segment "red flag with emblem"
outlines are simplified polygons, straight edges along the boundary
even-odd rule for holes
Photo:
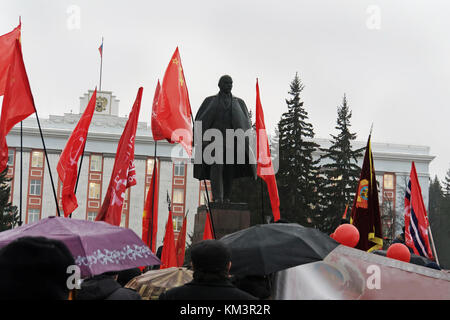
[[[21,23],[15,29],[8,33],[0,36],[0,96],[4,95],[7,81],[9,66],[11,65],[15,50],[15,45],[17,39],[20,45],[21,29]]]
[[[0,172],[2,172],[6,169],[8,160],[8,149],[6,137],[12,128],[18,123],[32,114],[36,112],[34,101],[23,60],[21,48],[19,40],[15,40],[14,53],[11,64],[8,70],[8,76],[6,84],[5,93],[3,98],[0,122]]]
[[[147,195],[144,209],[142,226],[143,230],[142,235],[142,239],[153,252],[156,252],[156,241],[158,218],[158,198],[159,194],[158,192],[159,188],[158,173],[158,163],[155,161],[154,163],[152,176],[151,181]]]
[[[256,88],[256,124],[257,146],[257,175],[266,182],[269,194],[274,221],[280,220],[280,209],[279,211],[280,202],[276,180],[271,158],[270,150],[265,126],[264,115],[260,99],[259,85],[257,79]]]
[[[191,120],[191,110],[188,92],[181,62],[179,51],[177,47],[166,70],[163,80],[157,104],[157,113],[154,115],[157,120],[160,131],[153,139],[166,139],[171,143],[180,143],[190,157],[192,154],[192,146],[193,136]]]
[[[61,200],[65,218],[68,216],[78,207],[77,199],[74,190],[77,178],[78,168],[78,161],[84,150],[84,148],[87,138],[88,130],[95,110],[97,89],[96,88],[87,106],[76,127],[72,133],[64,149],[61,154],[57,166],[57,170],[59,177],[63,184]]]
[[[165,234],[163,242],[163,247],[161,255],[161,269],[173,267],[177,267],[177,260],[174,236],[172,213],[173,212],[169,211],[168,222],[167,220]]]
[[[116,226],[120,226],[122,209],[126,189],[136,184],[136,173],[134,163],[134,157],[135,139],[141,103],[143,88],[141,87],[138,91],[137,96],[117,148],[115,161],[106,195],[101,208],[96,218],[96,221],[104,221]]]
[[[210,214],[211,213],[207,212],[206,215],[204,231],[203,240],[209,240],[214,239],[212,228],[211,220],[210,218]]]
[[[186,237],[187,225],[187,215],[183,218],[183,222],[181,230],[176,243],[177,267],[181,267],[183,265],[185,256]]]

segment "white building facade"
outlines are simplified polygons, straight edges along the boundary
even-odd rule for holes
[[[109,91],[98,92],[97,107],[90,127],[76,193],[79,207],[72,214],[72,219],[81,219],[94,220],[100,208],[109,184],[118,143],[128,118],[118,116],[119,102]],[[19,207],[22,198],[22,223],[29,223],[57,214],[56,203],[36,119],[30,116],[22,123],[22,153],[20,152],[21,144],[20,125],[15,126],[7,137],[9,152],[9,167],[8,176],[12,178],[11,187],[11,195],[13,204]],[[185,157],[175,157],[180,147],[164,141],[157,141],[157,160],[159,171],[159,190],[157,247],[162,243],[168,212],[167,193],[170,197],[176,238],[181,228],[183,216],[188,212],[187,233],[192,234],[194,227],[194,218],[198,206],[204,203],[204,187],[197,179],[193,178],[193,162]],[[380,186],[380,203],[389,213],[384,222],[389,227],[396,223],[396,234],[401,230],[404,192],[404,186],[409,176],[412,160],[416,165],[425,203],[428,207],[429,165],[434,157],[429,154],[429,147],[392,144],[372,143],[375,170]],[[142,233],[142,218],[145,201],[153,170],[155,146],[148,123],[139,122],[135,142],[135,161],[137,176],[137,184],[127,190],[122,215],[121,225],[131,229],[140,237]],[[63,215],[60,199],[62,185],[57,174],[56,167],[60,155],[88,102],[92,91],[80,98],[80,114],[50,115],[48,119],[40,119],[58,203]],[[325,139],[314,139],[322,147],[327,147],[330,142]],[[358,148],[366,145],[365,141],[355,143],[354,147]],[[19,191],[22,179],[22,192]]]

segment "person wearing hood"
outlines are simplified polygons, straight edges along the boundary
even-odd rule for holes
[[[81,285],[81,289],[77,292],[76,296],[76,300],[142,300],[140,295],[135,291],[131,289],[122,287],[118,281],[117,283],[117,278],[118,272],[107,272],[84,280]]]

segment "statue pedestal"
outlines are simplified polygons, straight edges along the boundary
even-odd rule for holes
[[[217,239],[234,232],[250,227],[250,212],[246,203],[211,203],[212,221]],[[192,245],[203,240],[203,235],[205,226],[207,207],[204,205],[198,207],[196,217],[195,215],[194,230],[192,241]]]

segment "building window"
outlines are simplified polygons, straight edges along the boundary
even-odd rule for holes
[[[174,176],[183,176],[184,178],[185,172],[185,164],[183,163],[174,163]]]
[[[88,212],[87,216],[87,220],[90,221],[95,221],[96,215],[97,217],[97,212]]]
[[[174,188],[173,191],[173,203],[178,204],[183,204],[184,202],[184,189],[178,189]]]
[[[394,175],[392,174],[386,174],[388,173],[384,174],[384,178],[383,181],[384,185],[384,189],[394,189]]]
[[[100,185],[99,183],[91,182],[89,184],[89,198],[92,199],[100,199]]]
[[[37,168],[42,168],[43,166],[43,156],[44,156],[42,151],[33,151],[32,154],[32,162],[31,166]]]
[[[14,166],[14,156],[15,150],[13,149],[9,149],[8,152],[8,161],[7,165],[10,166]]]
[[[32,179],[31,181],[30,179],[30,191],[29,193],[30,195],[39,196],[41,195],[41,180]]]
[[[183,216],[173,216],[173,223],[174,231],[176,232],[180,232],[182,227],[183,220]]]
[[[153,158],[148,158],[147,161],[147,175],[152,175],[153,173],[154,164],[155,162]]]
[[[100,155],[91,155],[90,159],[90,171],[93,171],[98,172],[102,171],[102,156]]]
[[[38,209],[28,209],[28,223],[31,223],[39,221],[40,215],[40,210]]]
[[[201,190],[200,199],[200,205],[203,205],[207,204],[207,195],[206,190]],[[210,190],[208,190],[209,200],[212,201],[212,194]]]

